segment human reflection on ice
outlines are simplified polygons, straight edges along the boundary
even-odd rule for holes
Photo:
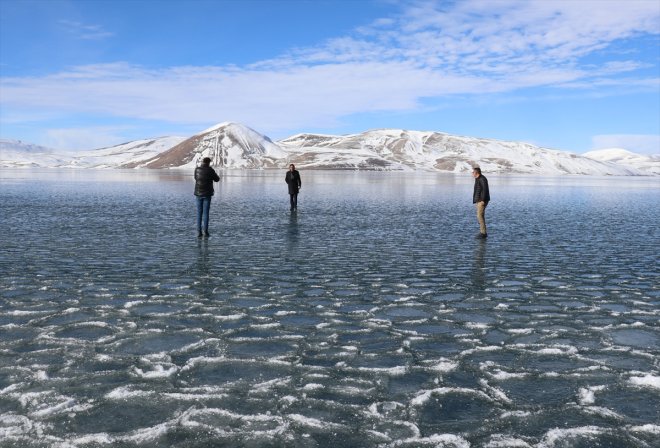
[[[209,252],[208,239],[197,239],[197,257],[192,269],[192,273],[195,279],[195,285],[197,285],[202,292],[211,290],[213,288],[207,288],[210,284],[211,280],[209,265]]]
[[[477,241],[474,256],[474,262],[472,272],[472,280],[473,286],[476,291],[484,291],[486,285],[485,264],[486,247],[487,243],[485,239],[481,239]]]
[[[298,216],[296,211],[290,213],[289,221],[287,229],[287,257],[293,257],[297,247],[299,235]]]

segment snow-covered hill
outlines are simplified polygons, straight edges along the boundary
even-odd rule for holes
[[[66,154],[58,153],[53,149],[24,142],[17,140],[0,139],[0,167],[42,167],[59,166],[66,164],[69,158]]]
[[[278,142],[291,153],[293,161],[303,167],[316,167],[325,168],[329,165],[339,165],[355,168],[392,170],[401,169],[467,172],[474,166],[479,166],[486,172],[495,173],[568,174],[612,175],[639,175],[643,173],[637,169],[619,166],[612,163],[600,162],[567,152],[538,147],[530,144],[450,135],[445,133],[385,129],[374,130],[359,134],[343,136],[300,134]]]
[[[584,154],[584,156],[598,161],[614,163],[618,165],[630,167],[647,173],[651,173],[660,175],[660,156],[652,156],[637,154],[621,148],[606,149],[591,151]]]
[[[525,143],[451,135],[444,133],[392,129],[372,130],[362,133],[342,136],[311,134],[299,134],[276,142],[248,127],[238,123],[224,122],[189,138],[175,137],[136,141],[108,148],[72,153],[63,153],[14,141],[0,140],[0,167],[40,166],[49,167],[140,168],[192,168],[204,157],[211,157],[213,166],[220,168],[251,169],[286,168],[290,162],[304,169],[416,170],[451,172],[469,172],[473,166],[479,166],[487,173],[516,173],[550,175],[565,174],[604,175],[659,175],[659,159],[619,150],[615,152],[595,151],[582,156],[563,151],[548,149]]]
[[[162,137],[160,138],[134,141],[111,147],[81,152],[77,154],[71,163],[82,166],[88,166],[98,168],[107,168],[125,167],[131,165],[140,163],[157,155],[173,147],[185,139],[184,137]]]
[[[160,137],[162,138],[140,140],[126,143],[111,147],[74,152],[70,151],[60,151],[15,140],[0,140],[0,167],[42,167],[53,168],[57,167],[74,168],[117,168],[138,163],[146,159],[152,158],[182,141],[184,137]]]

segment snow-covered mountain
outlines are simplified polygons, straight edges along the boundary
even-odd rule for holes
[[[170,137],[132,142],[108,148],[74,153],[62,153],[13,141],[0,141],[0,166],[31,166],[115,168],[192,168],[204,157],[211,157],[213,166],[220,168],[251,169],[286,168],[290,162],[303,169],[417,170],[452,172],[469,172],[473,166],[480,166],[485,172],[494,173],[614,175],[659,175],[658,159],[627,152],[626,156],[615,157],[599,151],[582,156],[562,151],[543,148],[526,143],[450,135],[445,133],[390,129],[372,130],[363,133],[341,136],[314,134],[299,134],[276,142],[250,128],[238,123],[224,122],[189,138]]]
[[[136,164],[153,157],[173,147],[185,139],[184,137],[161,137],[161,138],[141,140],[125,143],[120,145],[77,153],[72,162],[74,164],[81,166],[87,166],[97,168],[113,168]]]
[[[399,130],[391,129],[373,130],[358,134],[341,136],[310,134],[300,134],[275,142],[242,124],[225,122],[206,130],[153,158],[130,166],[153,168],[194,167],[202,157],[211,157],[213,166],[224,168],[250,168],[254,169],[285,168],[290,162],[303,169],[419,170],[467,172],[477,165],[488,172],[507,173],[621,175],[642,175],[646,173],[634,168],[596,160],[561,151],[547,149],[524,143],[455,136],[443,133]]]
[[[0,167],[37,167],[94,168],[116,168],[138,163],[146,159],[150,159],[184,140],[184,137],[162,137],[160,138],[134,141],[111,147],[74,152],[70,151],[60,151],[15,140],[0,140]]]
[[[618,165],[630,167],[647,173],[651,173],[660,175],[660,156],[654,155],[649,156],[634,153],[624,149],[618,148],[606,149],[591,151],[584,154],[584,156],[598,161],[614,163]]]
[[[274,168],[279,166],[278,161],[286,158],[287,154],[276,144],[266,137],[246,126],[240,124],[227,122],[219,124],[181,142],[170,149],[140,163],[132,164],[127,167],[165,168],[188,168],[196,166],[203,157],[211,157],[213,166],[239,169]]]
[[[53,149],[24,142],[17,140],[0,139],[0,167],[42,167],[61,166],[67,163],[69,157],[65,154],[57,152]]]
[[[530,144],[450,135],[445,133],[385,129],[370,131],[355,135],[339,136],[300,134],[278,142],[284,148],[290,152],[292,161],[303,167],[325,168],[337,165],[349,168],[395,170],[431,170],[457,172],[470,172],[473,166],[479,166],[486,172],[497,173],[566,174],[617,175],[641,175],[642,171],[632,168],[622,167],[612,163],[600,162],[567,152],[538,147]]]

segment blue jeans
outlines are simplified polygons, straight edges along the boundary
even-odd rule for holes
[[[211,201],[211,196],[196,196],[197,210],[197,228],[198,232],[202,232],[202,224],[204,232],[208,232],[209,216],[210,207]]]

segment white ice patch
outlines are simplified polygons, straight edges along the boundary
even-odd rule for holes
[[[261,360],[257,361],[253,360],[237,358],[227,358],[222,356],[218,357],[206,357],[202,356],[189,359],[184,367],[181,368],[181,372],[185,372],[200,366],[218,364],[229,363],[231,362],[249,364],[253,363],[265,365],[271,364],[272,365],[289,365],[289,362],[280,360],[273,358],[266,360]]]
[[[62,448],[68,448],[72,446],[76,446],[97,445],[109,445],[113,443],[113,438],[109,434],[105,433],[95,433],[97,434],[92,434],[74,438],[71,442],[72,445],[66,444],[61,445]]]
[[[3,313],[3,315],[16,316],[28,316],[32,315],[43,314],[43,311],[38,311],[18,310],[12,310],[14,311],[10,311]]]
[[[137,300],[135,301],[130,301],[124,304],[124,308],[129,309],[135,306],[147,302],[143,300]]]
[[[531,448],[533,447],[523,440],[509,436],[501,434],[496,434],[491,436],[491,438],[484,448]]]
[[[578,353],[577,347],[569,346],[557,346],[553,347],[542,348],[535,353],[542,355],[556,355],[560,356],[573,355]]]
[[[150,397],[155,395],[154,391],[135,390],[128,386],[122,386],[111,391],[104,396],[106,399],[113,400],[123,400],[131,398],[145,398]]]
[[[384,373],[390,376],[400,376],[404,375],[407,371],[407,366],[395,366],[397,367],[383,368],[378,368],[360,367],[355,370],[365,372]]]
[[[0,441],[20,437],[33,432],[35,424],[26,416],[10,413],[0,415]]]
[[[12,398],[16,398],[24,409],[26,409],[30,417],[40,419],[63,413],[73,413],[83,411],[93,406],[90,404],[79,404],[75,398],[60,395],[53,391],[44,391],[40,392],[24,392],[22,393],[16,392],[9,394]]]
[[[657,435],[660,435],[660,425],[650,424],[644,424],[646,425],[633,426],[629,427],[629,430],[633,432],[639,432]]]
[[[510,418],[508,417],[517,418],[527,418],[533,415],[533,413],[529,411],[504,411],[500,416],[500,418]]]
[[[342,425],[330,422],[320,420],[298,414],[288,414],[287,418],[295,422],[304,426],[309,427],[321,429],[338,429],[342,428]]]
[[[434,361],[433,364],[429,365],[427,368],[432,371],[440,373],[446,373],[457,369],[460,363],[446,359],[443,359],[438,361]]]
[[[81,322],[73,324],[70,326],[77,328],[94,327],[103,328],[107,328],[111,327],[109,323],[101,321],[87,321],[85,322]]]
[[[467,322],[465,325],[466,328],[473,329],[485,329],[489,328],[489,325],[484,323]]]
[[[278,378],[260,383],[254,385],[249,392],[249,394],[269,393],[273,391],[271,390],[276,387],[281,387],[288,386],[291,381],[291,377],[284,378]]]
[[[424,404],[431,399],[432,395],[440,395],[440,396],[452,393],[471,395],[475,395],[480,397],[488,401],[493,401],[491,397],[490,397],[482,391],[466,388],[440,387],[419,393],[410,401],[411,405],[416,406],[420,406]]]
[[[256,324],[251,324],[250,327],[256,329],[264,329],[281,327],[281,323],[277,322],[272,323]]]
[[[530,374],[523,372],[506,372],[501,370],[497,370],[490,375],[494,378],[493,379],[502,381],[512,379],[518,379],[527,377]]]
[[[492,386],[485,380],[481,379],[479,382],[489,394],[497,400],[508,404],[512,403],[512,400],[506,396],[506,394],[500,389],[496,387]]]
[[[542,441],[537,446],[540,448],[553,448],[568,443],[570,439],[581,438],[593,436],[597,436],[604,433],[604,429],[596,426],[585,426],[581,427],[564,429],[556,428],[551,430],[546,433]]]
[[[156,364],[147,369],[143,369],[136,367],[133,368],[133,374],[138,377],[145,379],[159,379],[172,377],[178,371],[178,367],[172,364],[166,365],[160,364]]]
[[[585,406],[595,404],[595,393],[606,389],[606,386],[602,385],[600,386],[594,386],[586,388],[581,388],[578,393],[578,403]]]
[[[245,313],[238,313],[240,314],[224,315],[216,315],[215,314],[214,319],[218,321],[232,321],[239,320],[247,316],[246,315]]]
[[[660,376],[656,376],[648,374],[644,376],[636,376],[630,377],[629,382],[635,386],[644,387],[649,387],[655,389],[660,389]]]
[[[486,352],[497,351],[502,350],[502,347],[496,346],[483,346],[481,347],[476,347],[472,349],[468,349],[461,352],[460,355],[463,356],[481,352]]]
[[[433,446],[433,448],[470,448],[470,443],[465,439],[459,436],[451,434],[436,434],[426,437],[416,437],[407,439],[397,442],[392,446],[397,447],[415,447],[415,448],[427,446]]]

